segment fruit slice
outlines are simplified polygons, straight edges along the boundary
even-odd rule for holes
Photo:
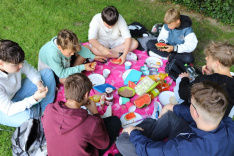
[[[91,63],[91,68],[95,68],[96,64],[96,62],[92,62],[94,63]]]
[[[134,88],[136,85],[134,82],[130,81],[128,81],[128,86],[134,89]]]
[[[158,49],[165,49],[167,47],[164,47],[168,45],[164,43],[158,43],[156,44],[155,44]]]
[[[120,64],[122,60],[118,58],[119,59],[111,59],[110,61],[114,64]]]
[[[133,119],[137,117],[136,116],[134,112],[131,112],[125,115],[125,120],[127,120],[128,121]]]
[[[150,104],[151,102],[151,98],[149,94],[145,94],[137,98],[134,102],[134,104],[137,106],[135,107],[142,108]]]

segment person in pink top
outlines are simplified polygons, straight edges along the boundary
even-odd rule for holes
[[[109,148],[115,140],[119,133],[121,126],[119,118],[115,116],[113,116],[102,119],[98,113],[96,105],[93,101],[89,100],[89,93],[92,88],[92,84],[88,77],[81,73],[77,73],[69,76],[65,81],[64,88],[65,95],[67,102],[60,101],[53,104],[49,104],[46,108],[42,121],[46,139],[47,141],[47,148],[49,156],[69,156],[71,155],[84,156],[93,155],[91,156],[103,155]],[[87,110],[80,106],[85,106],[91,114],[89,114]]]

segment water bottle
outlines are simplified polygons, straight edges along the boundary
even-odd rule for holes
[[[189,75],[189,76],[192,80],[193,81],[198,75],[193,67],[187,64],[183,65],[185,66],[186,71]]]

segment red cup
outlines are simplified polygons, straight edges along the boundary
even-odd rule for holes
[[[130,112],[134,112],[136,110],[136,106],[132,103],[131,102],[127,102],[126,105],[127,110]]]

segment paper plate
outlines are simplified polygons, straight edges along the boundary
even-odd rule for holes
[[[130,72],[131,70],[135,70],[133,69],[129,69],[125,71],[122,76],[123,81],[125,81],[125,80]]]
[[[92,86],[100,85],[105,83],[105,79],[102,75],[98,74],[92,74],[88,76],[88,77],[92,83],[94,85]]]
[[[148,66],[151,67],[160,68],[163,64],[162,60],[156,57],[148,57],[145,61]],[[157,63],[158,61],[160,64],[159,66]]]
[[[169,91],[164,91],[160,93],[159,96],[159,102],[160,100],[161,104],[166,105],[170,103],[175,104],[177,104],[176,99],[175,101],[176,97],[175,99],[175,94],[173,92]]]
[[[134,114],[137,116],[135,118],[127,121],[126,119],[125,121],[125,115],[129,113],[130,112],[123,114],[120,119],[121,123],[122,123],[122,127],[125,128],[131,125],[134,126],[135,126],[143,121],[143,120],[137,122],[133,122],[136,121],[144,118],[139,114],[134,112]]]

